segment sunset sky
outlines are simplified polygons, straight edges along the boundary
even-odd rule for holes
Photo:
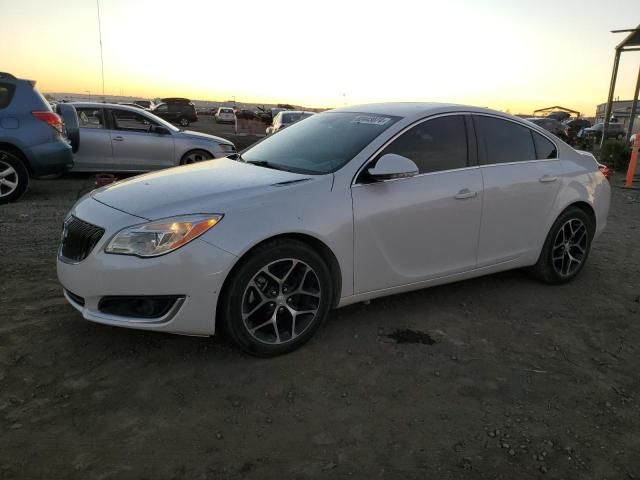
[[[526,113],[534,109],[558,104],[593,115],[596,105],[606,100],[615,46],[626,34],[612,34],[609,30],[635,27],[640,21],[640,0],[599,0],[351,1],[323,1],[100,0],[106,93],[145,97],[186,96],[194,99],[225,100],[235,96],[239,102],[286,102],[318,108],[376,101],[450,101]],[[0,0],[0,70],[36,80],[41,91],[102,92],[96,0]],[[616,94],[623,100],[632,97],[640,61],[640,51],[624,54]]]

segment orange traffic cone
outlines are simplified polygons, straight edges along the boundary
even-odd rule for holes
[[[626,177],[625,186],[627,188],[640,188],[640,166],[638,163],[638,153],[640,149],[640,133],[636,134],[634,143],[632,149],[631,156]]]

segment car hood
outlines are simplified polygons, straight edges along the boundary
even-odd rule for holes
[[[224,213],[230,209],[252,208],[257,205],[264,205],[270,195],[281,193],[290,188],[303,187],[331,189],[332,175],[306,175],[271,169],[224,158],[190,165],[172,168],[138,176],[103,187],[92,192],[91,196],[94,200],[129,214],[151,220],[178,215],[200,213]]]
[[[184,138],[194,138],[213,141],[224,144],[233,144],[230,141],[216,136],[199,132],[189,130],[179,131],[178,135]]]

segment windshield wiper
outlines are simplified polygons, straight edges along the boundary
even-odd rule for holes
[[[317,175],[318,172],[300,168],[284,166],[284,165],[277,164],[264,160],[246,160],[238,153],[228,156],[231,158],[238,161],[249,164],[272,169],[277,170],[284,171],[292,173],[307,174],[313,174]]]

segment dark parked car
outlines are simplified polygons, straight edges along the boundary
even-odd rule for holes
[[[198,120],[196,109],[194,105],[190,100],[182,98],[166,98],[159,104],[152,109],[152,113],[172,123],[176,123],[183,127],[189,126],[189,124]]]
[[[589,140],[600,141],[603,131],[604,123],[598,123],[590,127],[582,129],[578,134],[578,138]],[[625,133],[623,125],[619,123],[609,123],[606,136],[607,139],[622,139],[625,135]]]
[[[77,148],[79,140],[78,122],[74,107],[67,104],[56,104],[57,114],[53,111],[51,106],[35,87],[35,81],[19,79],[10,74],[0,72],[0,204],[17,200],[26,190],[30,178],[64,172],[73,166],[73,152]]]
[[[557,120],[553,118],[545,117],[544,118],[538,117],[527,118],[527,120],[535,124],[552,133],[565,141],[568,140],[568,128]]]
[[[566,120],[563,124],[567,127],[568,131],[568,135],[570,139],[577,138],[578,134],[582,129],[591,127],[591,122],[588,120],[580,118]]]

